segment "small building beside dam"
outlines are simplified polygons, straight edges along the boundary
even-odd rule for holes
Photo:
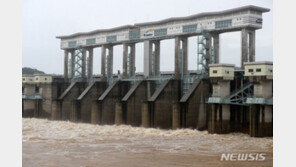
[[[185,17],[175,17],[153,22],[140,23],[107,29],[101,29],[88,32],[82,32],[69,35],[57,36],[61,41],[61,48],[64,52],[64,76],[44,75],[23,76],[23,104],[22,111],[23,117],[37,117],[58,120],[66,120],[97,124],[125,124],[135,126],[152,127],[166,129],[191,128],[219,134],[234,132],[240,132],[247,133],[254,137],[272,136],[273,112],[273,69],[273,62],[256,62],[255,55],[255,33],[257,29],[261,29],[263,23],[262,14],[269,11],[269,9],[250,5],[222,11],[201,13]],[[221,64],[219,50],[220,46],[219,34],[241,30],[241,67],[236,67],[231,64]],[[175,39],[175,53],[171,56],[174,61],[174,71],[166,72],[160,70],[160,56],[161,41],[165,39]],[[193,71],[188,70],[188,37],[197,36],[197,70]],[[113,74],[113,49],[114,45],[123,45],[122,58],[123,67],[122,74]],[[143,73],[136,73],[135,62],[136,57],[135,44],[144,42],[144,60]],[[93,49],[97,47],[101,47],[101,73],[98,77],[93,75]]]

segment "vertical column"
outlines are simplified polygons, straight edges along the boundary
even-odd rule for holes
[[[219,64],[220,58],[218,57],[220,57],[219,53],[220,49],[219,45],[220,41],[219,38],[219,34],[215,34],[213,35],[214,45],[214,62],[211,63]]]
[[[75,50],[72,50],[71,53],[71,78],[73,78],[75,74]]]
[[[127,61],[128,49],[128,45],[127,44],[123,44],[123,71],[122,75],[123,77],[127,77]]]
[[[105,65],[106,62],[106,46],[104,45],[102,45],[101,50],[101,80],[105,80],[106,76],[106,70],[105,72],[106,66],[105,67],[106,63]]]
[[[86,78],[86,51],[84,48],[82,51],[82,78]]]
[[[159,40],[157,41],[154,42],[155,49],[155,53],[154,51],[155,55],[155,61],[154,59],[155,63],[154,61],[155,65],[155,74],[156,76],[160,75],[160,41]]]
[[[108,56],[107,60],[108,58],[107,63],[108,61],[107,66],[107,74],[108,78],[112,77],[113,71],[113,46],[109,46],[108,49]]]
[[[244,68],[244,62],[248,62],[248,31],[246,29],[242,29],[241,34],[241,68]]]
[[[183,73],[185,76],[188,72],[188,39],[189,38],[186,37],[182,38],[182,43],[183,59],[183,67],[182,71],[183,69]]]
[[[116,102],[115,107],[115,124],[118,125],[122,124],[123,122],[122,116],[123,116],[122,110],[122,106],[121,102]]]
[[[141,116],[142,114],[141,126],[144,127],[149,127],[150,125],[149,117],[149,113],[148,102],[143,102],[142,104],[141,111],[142,109],[141,114],[142,112]]]
[[[216,104],[211,104],[210,117],[209,121],[209,125],[208,132],[212,134],[213,133],[215,133],[216,117],[216,111],[217,109]]]
[[[175,77],[176,79],[180,79],[180,61],[179,63],[180,55],[180,37],[176,37],[175,40]]]
[[[130,75],[133,76],[135,75],[135,69],[136,71],[135,66],[135,43],[131,44],[130,45],[130,55],[131,53],[130,57],[131,55],[130,66],[131,71]]]
[[[68,51],[66,50],[64,50],[64,77],[65,81],[68,81]]]
[[[197,128],[199,130],[203,130],[207,128],[207,111],[208,113],[207,107],[205,100],[206,97],[207,99],[207,95],[209,91],[208,85],[202,82],[201,85],[203,89],[200,94],[200,98],[198,106]]]
[[[212,58],[213,52],[212,54],[213,49],[212,40],[212,36],[211,34],[207,34],[206,45],[206,55],[208,55],[208,59],[207,57],[206,62],[207,65],[212,64]]]
[[[87,51],[89,52],[88,63],[88,68],[87,73],[88,71],[87,77],[90,78],[92,77],[93,73],[93,48],[91,48]]]
[[[97,101],[93,101],[91,105],[91,123],[94,124],[99,124],[100,117],[99,112],[99,105]]]
[[[144,41],[144,76],[147,77],[152,75],[152,67],[151,69],[152,63],[152,45],[151,41],[147,40],[148,41]]]
[[[51,106],[51,119],[54,120],[59,120],[60,118],[60,113],[59,102],[57,100],[53,100]]]
[[[255,30],[250,30],[249,33],[249,61],[251,62],[255,62]]]
[[[174,104],[173,105],[173,113],[172,120],[173,118],[172,123],[172,129],[175,129],[173,130],[180,128],[180,107],[178,103],[178,102]]]

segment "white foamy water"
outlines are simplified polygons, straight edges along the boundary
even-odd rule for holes
[[[53,121],[42,119],[35,119],[23,118],[23,165],[34,166],[34,165],[51,166],[62,164],[61,166],[87,166],[91,166],[100,162],[100,166],[106,166],[119,164],[121,166],[137,166],[132,162],[142,162],[146,161],[148,165],[156,155],[169,161],[163,161],[162,166],[175,166],[166,162],[189,159],[192,159],[188,166],[195,162],[195,158],[204,157],[204,161],[209,157],[219,157],[220,153],[237,152],[264,152],[269,153],[272,159],[272,146],[273,142],[272,138],[252,138],[245,134],[236,133],[223,135],[208,134],[208,132],[189,129],[169,130],[164,130],[151,128],[133,127],[126,125],[122,125],[118,126],[114,125],[96,125],[63,121]],[[179,161],[174,163],[179,164]],[[180,163],[185,165],[187,163]]]

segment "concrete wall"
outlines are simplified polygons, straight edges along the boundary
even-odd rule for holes
[[[125,123],[129,125],[136,126],[141,126],[142,113],[141,111],[143,102],[148,100],[147,91],[147,85],[149,81],[145,81],[141,82],[130,96],[124,103],[125,103],[124,107],[125,119]]]
[[[261,64],[263,65],[245,65],[245,76],[264,76],[269,75],[269,76],[273,75],[273,65],[267,65]],[[257,72],[256,69],[260,69],[262,71]],[[248,71],[251,70],[250,69],[254,71],[252,72]]]
[[[33,100],[23,100],[23,117],[34,117],[35,105],[35,101]]]
[[[205,103],[209,96],[211,86],[209,82],[210,81],[202,80],[198,87],[195,90],[189,98],[187,102],[185,104],[183,109],[182,107],[182,112],[185,112],[184,116],[185,116],[183,127],[187,128],[191,128],[195,129],[196,128],[199,130],[205,130],[207,127],[207,119],[209,107],[209,105]]]
[[[53,82],[51,81],[53,80],[51,75],[41,75],[39,76],[34,76],[34,82],[47,83]]]
[[[66,95],[62,98],[60,98],[62,104],[61,105],[60,115],[60,119],[65,120],[67,120],[76,121],[80,119],[80,118],[79,114],[78,116],[75,110],[76,100],[81,93],[82,93],[86,86],[86,83],[84,82],[76,82],[74,86],[69,90],[65,90],[68,91]]]
[[[83,122],[90,123],[91,121],[92,114],[91,109],[92,109],[92,105],[95,101],[96,103],[98,99],[102,94],[105,91],[106,87],[106,82],[95,82],[94,84],[90,85],[90,87],[87,91],[85,95],[79,99],[80,101],[80,112],[79,110],[81,117],[81,121]]]
[[[209,76],[212,77],[220,77],[233,78],[234,76],[234,67],[226,67],[219,66],[215,67],[210,67],[210,71]],[[216,71],[216,73],[215,73],[212,71]]]
[[[59,82],[54,82],[50,83],[33,83],[27,84],[29,83],[23,83],[22,85],[24,90],[23,94],[29,97],[34,95],[38,92],[40,94],[42,98],[39,102],[38,110],[38,114],[35,114],[34,117],[45,118],[51,118],[52,102],[55,99],[63,92],[68,84],[67,83]],[[35,108],[35,102],[33,102],[37,100],[31,99],[32,100],[26,99],[28,100],[23,100],[24,109],[24,114],[27,115],[27,113],[31,113],[33,111],[25,111],[27,110],[31,110]],[[36,91],[36,88],[38,88],[39,91]]]
[[[99,104],[100,122],[102,124],[107,124],[111,125],[115,123],[115,106],[116,102],[120,102],[123,97],[127,92],[129,88],[129,82],[123,81],[119,81],[114,84],[112,88],[112,89],[107,88],[107,90],[105,90],[109,92],[104,92],[102,96],[99,99]]]
[[[168,129],[172,128],[172,122],[173,116],[172,118],[173,112],[173,104],[178,102],[180,98],[180,81],[178,80],[170,80],[168,84],[161,92],[154,102],[151,102],[152,107],[151,108],[151,112],[152,122],[151,126],[159,128]]]

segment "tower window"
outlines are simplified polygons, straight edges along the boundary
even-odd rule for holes
[[[261,72],[261,68],[257,68],[256,71],[257,72]]]

